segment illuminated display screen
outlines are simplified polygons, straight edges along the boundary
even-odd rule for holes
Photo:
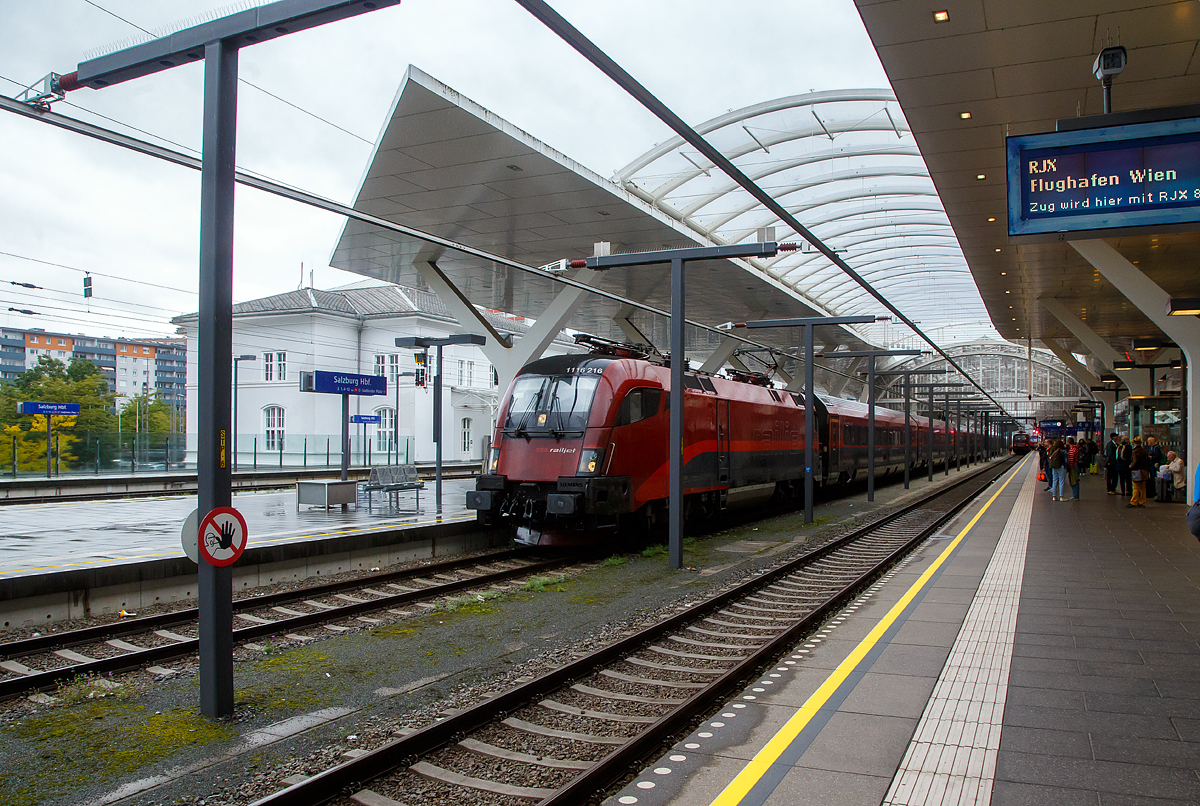
[[[1012,236],[1200,222],[1200,119],[1171,121],[1007,138],[1008,206],[1009,232]]]

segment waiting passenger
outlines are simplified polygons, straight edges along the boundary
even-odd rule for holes
[[[1117,474],[1120,482],[1121,496],[1132,495],[1131,474],[1131,467],[1133,448],[1130,443],[1128,436],[1123,436],[1117,450]]]
[[[1132,490],[1131,500],[1127,507],[1144,507],[1146,499],[1146,486],[1150,473],[1151,466],[1148,455],[1142,445],[1141,437],[1134,437],[1133,446],[1129,468]]]
[[[1159,494],[1156,500],[1162,502],[1174,502],[1175,489],[1184,489],[1186,484],[1185,475],[1185,464],[1175,451],[1167,451],[1167,462],[1160,467],[1160,474],[1165,474],[1158,487]]]
[[[1107,491],[1109,495],[1116,495],[1118,480],[1117,456],[1119,452],[1120,446],[1118,439],[1118,434],[1114,432],[1110,436],[1110,441],[1106,443],[1104,452],[1105,458],[1106,479]]]
[[[1067,454],[1065,446],[1060,439],[1053,443],[1048,456],[1049,465],[1053,475],[1051,489],[1053,501],[1066,501],[1067,465]]]
[[[1098,473],[1097,461],[1097,457],[1099,453],[1099,447],[1093,437],[1089,436],[1087,440],[1086,448],[1087,452],[1086,460],[1089,474],[1094,475]]]
[[[1081,465],[1086,459],[1086,449],[1081,449],[1073,437],[1067,437],[1067,481],[1072,491],[1072,501],[1080,501],[1080,479]]]

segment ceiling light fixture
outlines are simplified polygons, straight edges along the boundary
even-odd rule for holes
[[[986,179],[986,175],[982,173],[976,175],[976,179],[979,180],[984,180]]]
[[[1194,298],[1173,298],[1169,300],[1167,307],[1167,314],[1175,316],[1192,315],[1200,315],[1200,298],[1192,297]]]
[[[1000,272],[1001,277],[1002,276],[1006,276],[1007,272]]]
[[[986,220],[990,223],[991,222],[995,222],[996,220],[996,218],[994,217],[990,217]]]
[[[960,112],[960,119],[967,120],[972,118],[972,113],[969,111]]]
[[[996,247],[998,248],[995,248],[995,252],[999,253],[1003,250],[1000,247]]]
[[[943,23],[949,21],[949,14],[948,10],[933,11],[933,18],[935,23]]]

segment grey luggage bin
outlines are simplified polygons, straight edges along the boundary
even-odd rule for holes
[[[297,510],[303,505],[321,506],[327,509],[331,506],[350,504],[355,504],[357,510],[357,481],[326,480],[314,480],[312,481],[297,481],[296,485],[297,501]]]

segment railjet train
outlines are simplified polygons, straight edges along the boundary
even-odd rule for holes
[[[588,355],[561,355],[531,362],[515,377],[500,411],[487,469],[466,501],[481,523],[514,525],[518,542],[533,545],[580,545],[600,542],[624,529],[643,530],[667,523],[670,362],[651,362],[643,347],[578,336],[594,350]],[[805,418],[808,414],[803,395],[770,388],[766,377],[741,372],[726,378],[689,371],[684,374],[685,439],[684,462],[685,514],[690,523],[714,517],[723,510],[769,501],[803,501]],[[867,474],[867,405],[843,399],[819,397],[813,402],[817,436],[815,478],[819,485],[845,484]],[[876,408],[876,476],[904,472],[903,414],[886,408]],[[926,418],[912,417],[913,470],[925,467],[929,434]],[[946,460],[944,422],[934,420],[934,462]],[[972,443],[963,432],[958,441],[964,459]]]

